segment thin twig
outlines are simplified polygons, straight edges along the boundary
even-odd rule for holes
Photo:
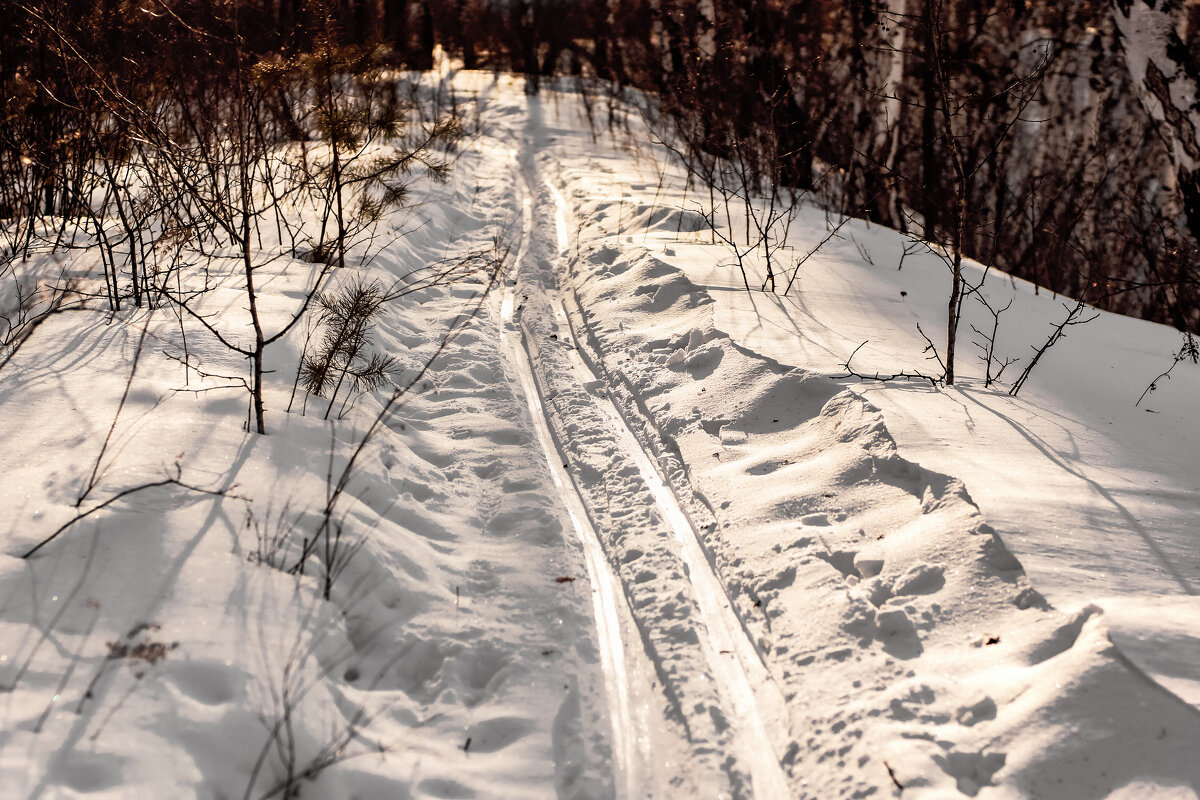
[[[189,491],[216,496],[226,496],[232,488],[222,489],[209,489],[188,484],[176,478],[168,478],[163,480],[145,484],[123,490],[107,500],[79,514],[64,524],[29,550],[19,557],[23,559],[28,559],[72,526],[95,513],[102,510],[115,502],[133,494],[152,488],[174,485]]]

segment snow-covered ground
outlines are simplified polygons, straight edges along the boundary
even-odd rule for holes
[[[1180,347],[1178,333],[1108,314],[1071,330],[1041,361],[1017,399],[984,384],[969,329],[986,321],[969,301],[956,387],[837,378],[853,350],[857,372],[929,369],[915,323],[939,340],[950,278],[933,254],[905,256],[902,235],[852,220],[804,264],[790,294],[746,293],[725,249],[709,240],[679,171],[642,133],[592,136],[570,91],[526,97],[520,79],[460,73],[455,88],[479,104],[483,130],[462,149],[452,178],[404,221],[408,233],[360,272],[389,284],[422,263],[503,243],[509,265],[497,287],[480,278],[414,293],[388,306],[376,332],[377,350],[398,357],[403,381],[455,331],[431,368],[354,458],[384,399],[369,396],[332,424],[319,397],[289,404],[304,328],[268,348],[267,436],[245,433],[246,392],[183,370],[183,343],[209,374],[243,375],[246,368],[197,324],[170,313],[78,311],[52,316],[0,372],[0,505],[6,544],[0,557],[0,786],[4,797],[279,797],[298,787],[305,798],[863,797],[1196,798],[1200,792],[1200,464],[1195,433],[1200,369],[1183,362],[1138,406],[1138,397]],[[1065,313],[1060,301],[992,272],[984,290],[1003,307],[997,351],[1024,359],[1004,374],[1008,382]],[[285,321],[315,275],[313,264],[280,260],[264,278],[268,329]],[[288,573],[352,456],[354,464],[334,515],[348,551],[313,554],[301,576]],[[808,205],[792,227],[791,253],[805,254],[840,221]],[[235,331],[243,297],[233,276],[204,299]],[[328,565],[338,571],[328,601],[321,594]],[[29,559],[20,556],[86,511]],[[173,479],[110,502],[122,490]]]

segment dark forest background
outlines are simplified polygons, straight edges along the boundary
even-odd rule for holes
[[[811,192],[833,209],[916,234],[1097,307],[1200,331],[1200,144],[1188,95],[1200,73],[1200,5],[1193,3],[1066,0],[1058,3],[902,0],[887,3],[784,0],[265,0],[261,2],[2,0],[0,4],[0,220],[18,232],[26,221],[77,212],[83,196],[71,183],[99,156],[115,159],[141,145],[135,109],[174,108],[180,125],[200,107],[219,116],[222,104],[210,100],[231,86],[257,85],[280,137],[309,137],[310,127],[292,121],[296,99],[289,77],[314,53],[337,48],[339,69],[430,69],[438,46],[468,67],[525,73],[532,92],[552,76],[598,100],[597,126],[620,124],[614,109],[632,88],[653,97],[656,132],[682,140],[684,152],[739,156],[764,180]],[[1130,18],[1158,20],[1151,45],[1129,35]]]

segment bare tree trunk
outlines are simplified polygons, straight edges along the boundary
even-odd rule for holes
[[[252,377],[251,392],[256,431],[260,434],[266,434],[263,395],[263,360],[265,345],[264,336],[258,312],[253,270],[250,229],[250,215],[248,207],[249,198],[244,196],[242,218],[242,257],[247,286],[247,295],[255,342],[251,357],[252,365]]]
[[[237,164],[239,187],[241,252],[246,282],[247,301],[254,337],[254,346],[250,356],[252,364],[251,395],[256,432],[266,435],[263,389],[265,339],[258,310],[254,274],[251,228],[251,220],[254,215],[253,173],[255,158],[255,131],[250,121],[251,105],[254,101],[253,91],[247,86],[240,68],[237,72],[236,99],[236,137]],[[239,40],[238,56],[240,61],[241,54]]]
[[[961,317],[962,290],[963,284],[961,262],[961,246],[965,220],[965,203],[960,196],[958,215],[953,239],[952,284],[948,305],[947,348],[945,367],[945,383],[953,386],[955,379],[954,367],[958,325]]]
[[[954,227],[951,233],[951,261],[952,285],[948,303],[947,348],[945,363],[945,383],[953,386],[955,378],[955,355],[963,292],[962,263],[962,248],[967,219],[967,205],[970,197],[971,175],[966,167],[962,143],[955,132],[954,119],[961,114],[959,106],[951,107],[956,102],[948,68],[943,21],[943,0],[929,0],[926,10],[926,26],[928,30],[928,55],[932,73],[932,83],[936,89],[936,100],[944,128],[946,146],[955,176],[955,214]]]
[[[1136,83],[1141,103],[1167,143],[1190,231],[1200,241],[1200,71],[1188,56],[1188,50],[1176,32],[1175,24],[1184,10],[1182,3],[1150,0],[1113,0],[1114,16],[1130,73]]]
[[[935,58],[936,46],[934,39],[933,0],[926,0],[925,18],[920,28],[922,53],[924,62],[922,71],[921,172],[920,178],[923,233],[926,239],[933,239],[939,220],[938,212],[940,177],[936,150],[938,97]]]

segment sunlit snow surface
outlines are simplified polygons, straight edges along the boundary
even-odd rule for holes
[[[1184,361],[1138,404],[1140,395],[1172,362],[1184,339],[1172,329],[1106,313],[1069,331],[1042,359],[1016,399],[1006,394],[1010,385],[1074,303],[992,270],[983,290],[993,307],[1002,308],[996,355],[1017,360],[1002,374],[1002,384],[985,389],[979,331],[991,331],[991,316],[969,298],[960,330],[957,385],[936,391],[926,381],[842,382],[881,410],[902,454],[926,467],[960,478],[985,516],[1017,556],[1038,589],[1060,608],[1077,608],[1096,601],[1111,612],[1110,627],[1147,669],[1191,703],[1200,706],[1200,444],[1196,434],[1200,394],[1200,367]],[[672,207],[696,208],[696,193],[682,195],[677,168],[667,168],[669,190],[658,189],[657,167],[605,158],[601,180],[579,178],[577,191],[602,199],[610,217],[615,203],[624,205],[623,240],[678,268],[716,302],[713,324],[740,345],[785,364],[828,375],[845,374],[845,361],[863,343],[852,364],[858,373],[937,372],[937,366],[926,358],[918,322],[943,352],[949,269],[928,252],[903,254],[911,239],[855,219],[800,266],[795,286],[789,294],[747,293],[728,249],[710,244],[704,231],[687,236],[669,218],[644,231],[639,222]],[[802,211],[788,243],[795,258],[810,252],[841,219],[809,206]],[[978,284],[984,269],[968,260],[967,280]],[[753,286],[762,281],[761,259],[751,259]],[[646,187],[617,195],[614,185]]]
[[[1077,327],[1043,357],[1016,400],[1007,387],[1067,312],[1063,300],[992,271],[983,290],[995,308],[1014,303],[1000,318],[997,353],[1017,358],[999,386],[985,388],[972,326],[989,331],[991,318],[969,299],[960,334],[957,386],[935,389],[922,380],[879,383],[818,377],[845,374],[845,360],[863,342],[852,366],[859,372],[933,371],[917,323],[943,348],[949,277],[945,263],[929,252],[900,257],[909,240],[894,232],[853,220],[803,264],[789,296],[745,291],[730,250],[713,243],[695,211],[706,192],[685,188],[679,167],[636,134],[608,151],[565,129],[559,135],[541,161],[574,209],[573,286],[591,341],[662,439],[664,452],[678,451],[691,484],[732,530],[710,544],[732,587],[763,600],[763,587],[778,604],[801,580],[796,561],[828,560],[852,583],[841,632],[856,625],[854,602],[864,596],[876,609],[854,634],[875,635],[908,663],[928,662],[882,716],[937,726],[932,758],[958,791],[1053,797],[1194,795],[1199,779],[1187,756],[1200,702],[1200,459],[1195,436],[1200,367],[1184,362],[1138,405],[1143,390],[1170,365],[1183,337],[1165,327],[1105,314]],[[952,592],[961,529],[980,523],[949,524],[929,519],[948,510],[919,487],[938,483],[913,471],[930,470],[963,482],[959,497],[1016,556],[1032,587],[1065,615],[1040,645],[1034,629],[1049,622],[1036,611],[1004,623],[1003,594],[981,581],[1010,567],[999,559]],[[804,655],[793,659],[791,641],[776,662],[784,685],[798,688],[793,703],[849,704],[872,682],[848,679],[848,692],[816,690],[824,673],[809,662],[817,632],[793,593],[761,623],[769,641],[795,631]],[[842,220],[810,205],[802,211],[783,253],[797,259],[815,247]],[[863,725],[853,712],[833,715],[837,729],[858,730],[883,753],[927,735],[912,731],[880,735],[889,722]],[[911,751],[889,761],[906,786],[941,784]],[[905,502],[922,502],[928,529],[887,551],[897,529],[910,530]],[[917,591],[946,603],[901,602],[898,586],[938,585]],[[839,456],[837,444],[846,438],[875,457]],[[919,644],[903,655],[895,638],[915,628]],[[832,796],[832,785],[809,773],[815,796]],[[845,434],[848,415],[866,415],[861,430]],[[836,388],[847,387],[870,404],[851,405]],[[761,265],[750,259],[752,285],[762,281]],[[908,488],[910,500],[887,499],[895,487]],[[983,269],[968,262],[968,279],[978,283]],[[790,559],[773,556],[780,549],[804,548]],[[825,658],[867,660],[827,649]],[[829,721],[824,712],[813,712],[806,724]],[[1172,735],[1164,714],[1185,725]],[[964,657],[973,646],[987,656]]]

